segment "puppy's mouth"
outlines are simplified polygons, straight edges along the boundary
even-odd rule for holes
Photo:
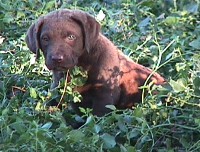
[[[54,65],[50,66],[52,65],[47,65],[47,68],[50,70],[62,71],[66,71],[74,67],[76,65],[74,64],[70,64],[65,66],[61,65]]]

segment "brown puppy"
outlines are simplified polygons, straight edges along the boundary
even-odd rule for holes
[[[88,14],[82,11],[65,9],[52,12],[45,16],[39,18],[39,20],[30,27],[27,33],[26,41],[28,46],[31,51],[37,54],[39,58],[39,49],[41,49],[44,55],[46,66],[53,71],[53,88],[57,86],[62,76],[62,72],[67,70],[75,66],[82,66],[88,73],[88,78],[87,83],[83,87],[79,89],[83,99],[81,103],[75,104],[72,106],[77,110],[80,106],[85,108],[87,107],[93,109],[93,113],[99,116],[101,116],[110,111],[104,106],[109,105],[114,105],[118,108],[130,108],[137,102],[141,102],[141,90],[138,88],[143,85],[148,77],[151,76],[150,80],[157,84],[157,85],[165,83],[165,79],[156,73],[152,74],[153,71],[145,67],[134,62],[117,49],[112,42],[100,33],[100,25],[95,19]]]

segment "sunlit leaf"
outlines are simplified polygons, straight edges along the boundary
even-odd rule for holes
[[[2,44],[5,38],[0,35],[0,46]]]
[[[176,63],[176,69],[179,73],[181,70],[185,70],[186,66],[186,64],[184,63]]]
[[[93,116],[88,116],[90,117],[87,117],[85,124],[88,124],[92,122],[93,120]]]
[[[43,129],[50,129],[52,125],[52,122],[48,122],[46,123],[40,127]]]
[[[101,127],[98,125],[94,125],[94,129],[96,133],[99,133],[101,131]]]
[[[186,88],[186,83],[184,79],[179,79],[176,81],[175,81],[171,79],[169,83],[172,87],[174,91],[178,93],[179,92],[181,92],[185,90]]]
[[[110,109],[114,111],[115,109],[116,111],[116,107],[113,105],[106,105],[105,107]]]
[[[37,93],[35,88],[30,88],[30,96],[35,99],[37,98]]]
[[[111,134],[105,133],[104,134],[100,136],[104,143],[105,148],[109,148],[107,149],[113,148],[116,144],[115,137],[110,135]]]
[[[179,17],[169,16],[164,20],[164,24],[165,23],[168,25],[172,26],[177,24],[178,22],[179,24],[179,20],[180,18]]]

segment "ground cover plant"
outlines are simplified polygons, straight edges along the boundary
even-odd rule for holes
[[[81,151],[94,152],[98,151],[102,152],[106,151],[110,152],[159,151],[157,152],[170,151],[176,151],[180,152],[187,151],[200,151],[200,55],[199,51],[200,47],[200,27],[199,0],[123,0],[100,0],[96,1],[88,0],[62,0],[0,0],[0,151],[53,151],[57,152],[66,151],[72,152]],[[72,91],[74,86],[81,85],[88,76],[81,69],[77,67],[70,72],[73,77],[72,81],[66,85],[65,80],[63,80],[59,88],[53,92],[49,91],[51,80],[51,72],[45,67],[43,57],[35,62],[35,56],[31,54],[26,45],[24,40],[27,29],[39,16],[53,10],[61,8],[78,9],[86,11],[97,18],[102,26],[102,32],[114,42],[122,51],[136,62],[151,68],[160,73],[167,79],[170,85],[162,87],[155,87],[145,86],[140,89],[147,90],[148,94],[133,110],[118,110],[113,106],[107,106],[114,111],[106,116],[98,118],[92,115],[90,109],[81,109],[87,119],[86,123],[80,129],[73,129],[70,124],[75,121],[81,121],[80,117],[76,116],[70,108],[68,102],[72,100],[79,103],[82,99],[78,93]],[[48,107],[44,105],[54,100],[61,101],[59,100],[64,99],[61,110],[56,107]],[[158,94],[152,94],[153,90],[158,90]]]

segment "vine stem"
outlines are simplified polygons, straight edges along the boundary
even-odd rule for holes
[[[151,77],[161,66],[160,66],[163,53],[175,42],[175,39],[173,39],[162,51],[161,48],[157,40],[157,37],[155,33],[155,38],[154,42],[158,47],[158,51],[159,55],[157,64],[156,65],[156,66],[152,72],[148,77],[145,82],[143,86],[146,86],[148,82]],[[142,103],[144,103],[145,91],[145,87],[142,91]],[[168,62],[167,60],[166,62]],[[164,65],[163,63],[162,65]]]
[[[67,70],[65,81],[64,90],[62,94],[59,102],[57,106],[56,107],[58,108],[62,102],[67,89],[67,85],[68,81],[67,81],[69,74],[69,70]]]

